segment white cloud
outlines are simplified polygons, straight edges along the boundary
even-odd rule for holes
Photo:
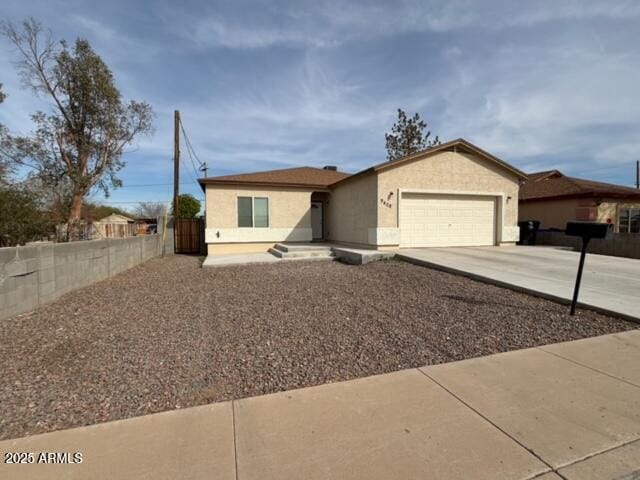
[[[60,28],[71,36],[86,34],[113,70],[126,97],[151,100],[158,115],[156,136],[139,140],[138,149],[147,158],[130,171],[146,169],[163,171],[172,154],[173,108],[181,109],[185,125],[201,158],[208,161],[214,174],[289,166],[336,164],[352,172],[384,159],[384,133],[394,121],[396,107],[420,112],[443,140],[463,136],[525,169],[561,168],[575,171],[590,162],[597,166],[620,163],[624,158],[638,155],[640,139],[630,126],[640,124],[640,111],[634,107],[640,99],[640,56],[635,46],[640,40],[633,25],[640,15],[640,1],[603,2],[546,0],[534,2],[452,0],[439,2],[426,0],[347,2],[329,0],[309,2],[200,5],[179,10],[173,2],[154,6],[151,19],[119,18],[120,4],[109,17],[89,9],[73,8]],[[0,120],[21,128],[29,125],[28,113],[34,110],[30,92],[14,93],[10,79],[4,79],[10,97],[0,109]],[[1,66],[9,61],[0,55]],[[153,32],[137,29],[139,24]]]
[[[640,3],[632,0],[612,2],[576,0],[547,0],[532,2],[515,2],[507,0],[480,3],[470,0],[427,1],[419,0],[348,2],[336,0],[296,2],[284,8],[276,3],[265,9],[268,15],[253,15],[259,7],[243,6],[232,12],[194,13],[164,13],[165,27],[203,47],[218,47],[246,49],[280,46],[303,47],[335,47],[350,41],[415,32],[441,32],[459,31],[471,28],[487,30],[530,27],[555,21],[570,20],[629,20],[640,16]]]

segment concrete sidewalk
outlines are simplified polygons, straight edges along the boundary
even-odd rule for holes
[[[291,391],[0,442],[1,452],[34,452],[82,452],[83,463],[70,465],[0,465],[0,478],[23,479],[126,479],[393,479],[540,479],[545,480],[634,479],[640,477],[640,330],[541,347]]]
[[[409,262],[459,274],[483,281],[516,289],[566,303],[571,302],[579,260],[579,252],[550,247],[511,246],[507,247],[471,247],[410,249],[398,251],[398,257]],[[614,314],[635,321],[640,321],[640,303],[638,299],[640,288],[640,260],[625,258],[588,254],[586,259],[579,299],[579,304],[600,311]]]

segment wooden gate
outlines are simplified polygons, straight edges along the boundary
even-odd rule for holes
[[[197,219],[178,219],[175,226],[176,243],[175,248],[175,253],[186,254],[205,254],[204,231],[204,219]]]

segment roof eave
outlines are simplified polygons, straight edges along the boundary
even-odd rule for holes
[[[236,186],[277,187],[322,190],[328,190],[328,185],[292,183],[282,182],[271,182],[251,181],[229,180],[214,180],[205,178],[197,180],[203,189],[205,189],[207,185]]]
[[[576,198],[598,198],[629,199],[640,200],[640,190],[636,195],[632,192],[628,193],[618,193],[602,191],[595,191],[591,192],[571,193],[538,197],[520,198],[519,202],[547,201],[550,200],[562,200]]]

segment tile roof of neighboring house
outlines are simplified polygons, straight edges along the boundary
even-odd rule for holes
[[[332,184],[350,175],[339,171],[322,169],[311,167],[299,167],[259,172],[203,178],[198,181],[202,186],[208,184],[239,184],[262,185],[325,188]]]
[[[524,201],[541,199],[560,198],[583,197],[596,197],[631,198],[640,199],[640,190],[629,187],[571,177],[566,176],[557,170],[549,170],[551,171],[537,172],[528,175],[529,179],[520,187],[519,194],[519,200]]]

